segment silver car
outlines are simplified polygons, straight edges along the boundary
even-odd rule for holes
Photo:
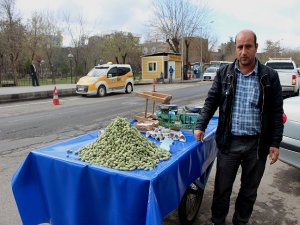
[[[285,99],[284,102],[283,109],[284,107],[284,118],[286,115],[286,121],[284,125],[284,128],[283,139],[280,146],[280,150],[279,159],[284,162],[300,169],[300,96],[295,96],[297,97],[293,97]]]
[[[205,71],[203,75],[203,80],[212,80],[210,81],[214,80],[215,77],[218,69],[218,67],[208,67]]]

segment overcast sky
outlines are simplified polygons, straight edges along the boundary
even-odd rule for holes
[[[251,1],[235,0],[207,0],[206,3],[212,9],[211,18],[211,31],[217,38],[219,44],[229,41],[229,37],[235,37],[236,33],[243,29],[251,29],[257,34],[258,42],[260,46],[259,51],[261,51],[264,45],[266,40],[276,41],[280,41],[282,47],[286,47],[294,49],[300,50],[300,0],[255,0]],[[24,18],[31,16],[33,11],[41,12],[46,11],[54,12],[61,16],[63,12],[73,15],[82,15],[88,25],[87,30],[92,32],[92,34],[97,34],[114,30],[128,31],[140,35],[144,38],[147,31],[147,23],[151,17],[151,0],[57,0],[16,0],[16,7]],[[75,16],[73,21],[77,22]],[[65,45],[70,44],[65,41]]]

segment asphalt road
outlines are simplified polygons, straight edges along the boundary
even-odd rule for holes
[[[61,105],[57,106],[52,106],[52,100],[42,100],[4,104],[0,105],[0,183],[0,225],[22,225],[11,190],[11,178],[26,156],[30,151],[63,140],[105,127],[109,122],[117,116],[131,118],[145,109],[145,100],[137,97],[132,94],[128,95],[122,94],[114,94],[102,98],[94,97],[86,98],[79,96],[60,99]],[[300,171],[281,162],[274,165],[267,167],[259,193],[258,198],[250,224],[289,224],[293,225],[300,224]],[[210,84],[203,83],[174,84],[157,85],[155,90],[173,95],[172,103],[180,105],[202,105]],[[210,224],[210,209],[215,169],[213,169],[205,191],[203,202],[195,224]],[[165,218],[164,225],[179,225],[176,209]],[[152,90],[152,85],[137,86],[135,91]],[[232,202],[238,191],[239,177],[233,191]],[[233,203],[228,218],[228,223],[233,212]]]

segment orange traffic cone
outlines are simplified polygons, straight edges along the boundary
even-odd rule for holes
[[[53,96],[53,104],[56,105],[60,105],[60,104],[57,91],[56,86],[54,87]]]

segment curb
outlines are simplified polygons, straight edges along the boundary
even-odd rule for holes
[[[0,104],[3,103],[13,102],[20,101],[33,100],[40,99],[53,98],[53,90],[47,90],[43,91],[32,92],[22,93],[10,94],[4,95],[0,95]],[[76,94],[76,89],[74,88],[71,88],[67,89],[59,89],[58,92],[58,96],[71,96]]]

